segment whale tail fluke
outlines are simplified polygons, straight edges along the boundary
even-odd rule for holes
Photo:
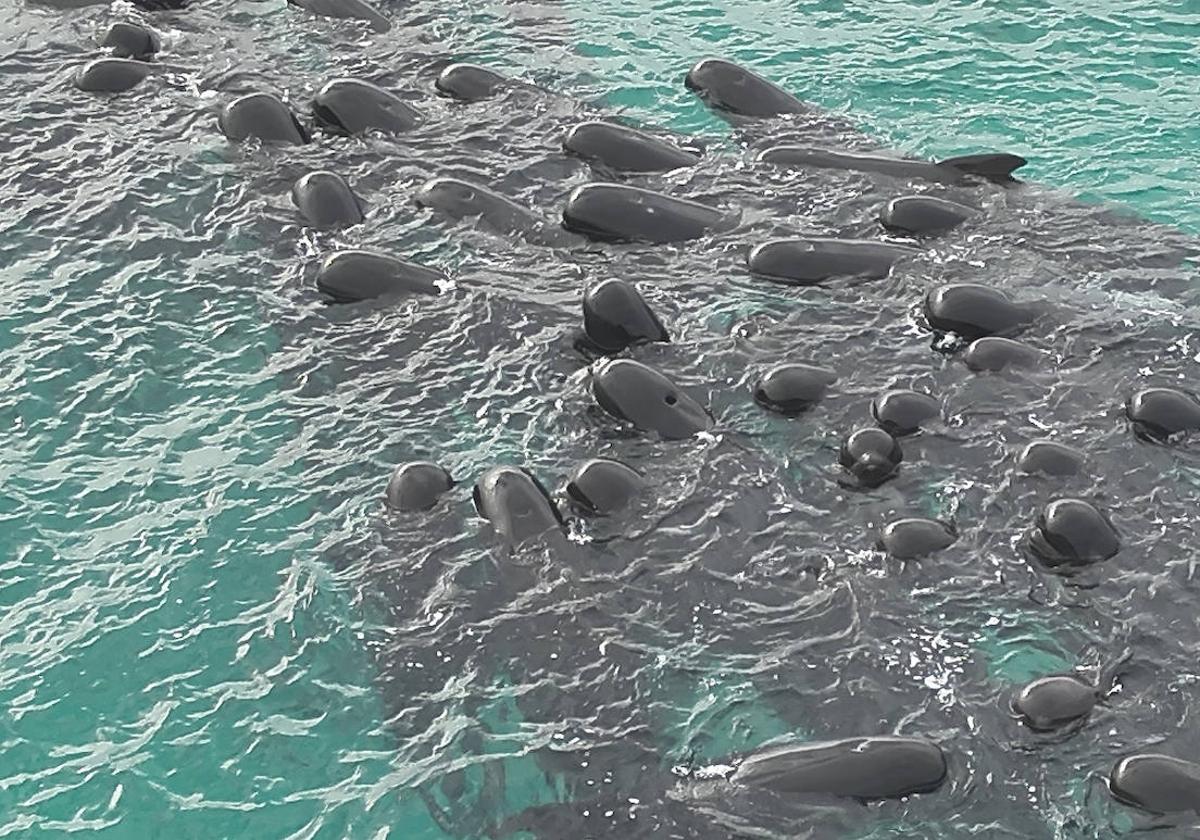
[[[952,168],[967,174],[975,175],[997,183],[1010,183],[1015,181],[1011,173],[1029,162],[1021,156],[1005,153],[983,153],[949,158],[939,162],[940,166]]]

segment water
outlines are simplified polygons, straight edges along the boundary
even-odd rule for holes
[[[613,832],[605,808],[523,809],[568,800],[645,801],[623,832],[788,831],[811,824],[819,836],[974,836],[1111,837],[1145,819],[1110,805],[1093,777],[1119,755],[1155,741],[1185,757],[1198,745],[1181,728],[1195,711],[1192,543],[1198,470],[1193,455],[1134,444],[1112,406],[1139,382],[1196,379],[1194,269],[1171,257],[1199,230],[1195,51],[1200,12],[1168,3],[1047,4],[762,2],[650,4],[561,2],[388,6],[398,26],[382,38],[273,3],[219,3],[150,18],[166,34],[173,73],[116,100],[79,95],[67,79],[109,20],[137,15],[126,7],[0,9],[10,104],[0,118],[3,299],[0,303],[0,419],[10,431],[0,455],[0,700],[3,704],[0,836],[47,836],[89,830],[115,837],[478,837],[503,820],[540,824],[543,836]],[[697,56],[737,57],[853,122],[884,145],[931,158],[991,146],[1027,155],[1029,179],[1058,189],[1019,198],[987,193],[997,227],[976,240],[951,238],[933,259],[885,283],[864,331],[862,290],[793,292],[744,276],[736,244],[784,228],[862,232],[879,189],[857,178],[831,177],[807,186],[785,174],[738,170],[730,131],[683,90],[678,77]],[[410,194],[435,171],[477,176],[549,213],[588,170],[551,152],[577,101],[703,138],[730,156],[652,184],[749,209],[745,231],[728,245],[554,254],[414,210]],[[659,498],[631,521],[582,529],[597,539],[625,530],[642,537],[505,556],[471,513],[465,488],[431,522],[386,521],[377,501],[390,466],[407,458],[436,456],[467,481],[492,462],[526,462],[549,482],[597,450],[643,465]],[[954,756],[948,789],[907,803],[793,812],[751,801],[691,798],[672,787],[672,764],[720,759],[779,737],[812,738],[898,730],[936,737]],[[703,395],[727,431],[716,439],[668,445],[622,435],[590,408],[568,340],[582,283],[612,273],[641,280],[677,343],[639,353]],[[1063,375],[997,382],[942,363],[907,313],[929,282],[981,274],[1063,306],[1034,341],[1059,352]],[[323,79],[357,73],[416,93],[433,126],[404,141],[327,139],[299,151],[232,149],[215,130],[214,108],[242,87],[285,91],[300,108]],[[1088,448],[1094,479],[1070,486],[1112,510],[1129,548],[1084,590],[1030,573],[1012,544],[1054,485],[1005,477],[1006,452],[1043,429]],[[881,387],[927,386],[948,400],[948,430],[906,446],[906,472],[880,495],[849,494],[833,481],[832,449]],[[1046,672],[1096,662],[1128,642],[1139,652],[1117,703],[1064,745],[1044,745],[1016,729],[997,706],[1007,686]],[[338,242],[384,248],[452,270],[460,290],[435,302],[329,311],[302,268]],[[840,390],[810,423],[767,418],[744,398],[752,369],[779,354],[836,358]],[[523,113],[510,102],[463,111],[428,95],[432,61],[453,57],[482,60],[562,93]],[[375,208],[363,228],[334,236],[301,230],[285,193],[293,177],[322,164],[342,171]],[[869,532],[896,511],[960,517],[965,539],[936,561],[903,568],[871,552]],[[1116,201],[1169,228],[1115,220],[1068,198]]]

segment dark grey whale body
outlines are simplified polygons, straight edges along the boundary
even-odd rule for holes
[[[1104,561],[1114,556],[1120,550],[1120,539],[1114,527],[1104,515],[1087,501],[1071,498],[1055,499],[1043,508],[1034,527],[1027,536],[1029,546],[1033,552],[1048,568],[1059,570],[1067,570]]]
[[[570,194],[563,212],[563,224],[567,229],[599,241],[620,242],[642,242],[656,244],[684,241],[699,238],[727,226],[731,220],[718,209],[696,202],[626,185],[605,183],[593,183],[580,186]]]
[[[321,16],[340,19],[355,19],[367,22],[377,32],[388,32],[392,26],[387,18],[363,0],[286,0],[289,4]]]
[[[509,544],[515,546],[532,538],[563,526],[562,518],[542,484],[526,469],[508,466],[497,466],[484,473],[477,481],[473,493],[474,502],[479,513],[490,522],[497,533]]]
[[[233,100],[225,105],[218,118],[219,127],[230,140],[239,141],[254,137],[264,141],[291,144],[307,144],[310,140],[309,134],[289,108],[276,97],[265,93],[252,93]]]
[[[435,89],[443,95],[467,102],[474,102],[489,99],[511,84],[510,80],[498,73],[483,66],[465,63],[454,63],[444,68],[435,80]]]
[[[338,134],[355,135],[376,129],[385,133],[402,133],[413,129],[425,120],[422,113],[392,93],[364,80],[352,78],[338,78],[330,81],[320,89],[314,98],[312,108],[314,117],[318,124]]]
[[[86,92],[105,93],[116,93],[130,90],[146,78],[154,70],[153,66],[142,61],[123,58],[105,58],[92,61],[83,66],[77,73],[74,80],[76,87]]]
[[[613,354],[639,344],[670,341],[667,330],[634,286],[619,279],[608,279],[592,286],[586,291],[583,300],[584,341],[587,349],[602,354]]]
[[[758,379],[753,388],[754,399],[765,408],[786,415],[793,415],[805,412],[821,400],[830,386],[837,381],[837,374],[830,368],[800,363],[785,363],[771,368]]]
[[[563,142],[564,150],[585,160],[600,164],[612,170],[634,172],[658,172],[693,166],[701,160],[700,156],[648,133],[615,123],[600,121],[588,121],[577,124],[568,130]]]
[[[439,271],[382,254],[361,250],[347,250],[333,253],[324,259],[317,274],[317,288],[336,302],[355,302],[381,297],[389,297],[410,294],[438,294],[438,283],[446,279]]]
[[[326,227],[357,224],[363,220],[363,206],[361,201],[341,176],[329,171],[317,171],[306,174],[296,181],[291,192],[293,202],[310,224],[319,227]]]
[[[880,428],[864,428],[853,432],[845,438],[839,452],[839,462],[857,481],[861,486],[869,489],[877,487],[895,475],[903,458],[903,452],[898,442],[886,431]]]
[[[589,515],[606,516],[616,513],[629,506],[645,487],[645,480],[639,472],[619,461],[603,458],[593,458],[578,464],[572,472],[566,485],[566,493],[576,507]]]
[[[598,404],[614,417],[624,420],[643,430],[655,432],[667,439],[677,439],[689,437],[710,427],[712,422],[708,412],[661,373],[639,362],[626,359],[614,359],[597,362],[592,367],[591,390]]]
[[[751,71],[727,60],[716,58],[706,58],[694,65],[684,78],[685,86],[697,94],[709,107],[743,117],[760,118],[810,113],[813,108],[786,91]]]
[[[136,23],[122,21],[112,24],[102,41],[102,46],[110,48],[114,57],[150,61],[162,46],[157,34],[148,28]]]
[[[941,521],[914,517],[891,521],[882,529],[877,546],[894,557],[904,560],[915,559],[928,555],[952,545],[958,537],[952,527]]]
[[[754,247],[748,255],[748,265],[752,272],[784,284],[809,285],[840,277],[862,277],[875,279],[886,277],[897,262],[918,253],[913,249],[881,242],[820,237],[769,240]]]
[[[449,472],[439,465],[430,462],[418,461],[399,465],[394,471],[385,490],[385,500],[390,508],[399,512],[412,512],[428,510],[434,506],[444,493],[453,487],[455,483]]]
[[[880,223],[889,230],[914,235],[937,235],[953,229],[977,214],[975,210],[962,204],[931,196],[903,196],[890,200],[880,213]]]
[[[948,775],[945,755],[935,743],[919,738],[883,736],[801,744],[773,749],[750,755],[740,763],[728,778],[733,784],[767,788],[782,794],[823,794],[865,800],[887,799],[934,791],[942,785]]]
[[[961,184],[973,178],[1004,184],[1015,182],[1011,173],[1028,162],[1022,157],[1005,153],[969,155],[933,162],[868,153],[841,151],[804,146],[781,145],[763,151],[756,157],[759,162],[779,165],[868,172],[899,178],[950,184]]]
[[[1030,729],[1037,731],[1051,731],[1075,722],[1088,716],[1100,698],[1100,691],[1097,686],[1086,682],[1073,675],[1064,674],[1039,678],[1023,686],[1012,701],[1013,709]]]
[[[1154,441],[1165,442],[1178,435],[1200,431],[1200,402],[1190,395],[1172,388],[1155,387],[1143,389],[1134,393],[1126,403],[1126,413],[1136,433],[1141,437]]]
[[[1200,813],[1200,764],[1161,754],[1146,753],[1127,757],[1116,763],[1109,776],[1109,788],[1115,798],[1124,803],[1157,813],[1194,812]]]
[[[551,224],[520,204],[482,185],[454,178],[440,177],[426,182],[417,193],[415,200],[417,204],[437,210],[455,219],[477,217],[494,232],[519,234],[531,243],[550,246],[571,244],[571,237],[556,226]]]

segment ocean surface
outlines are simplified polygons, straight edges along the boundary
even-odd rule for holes
[[[1119,415],[1129,390],[1152,382],[1194,389],[1200,369],[1195,236],[1200,233],[1200,7],[1191,2],[729,1],[379,2],[394,27],[386,35],[270,1],[201,0],[183,12],[141,12],[125,3],[67,8],[17,0],[0,6],[0,63],[7,92],[0,128],[0,837],[381,838],[656,836],[1109,838],[1158,824],[1110,801],[1101,779],[1116,758],[1146,746],[1194,758],[1200,631],[1194,609],[1200,462],[1193,451],[1137,443]],[[991,148],[1025,155],[1028,192],[964,191],[990,218],[873,289],[786,290],[739,269],[747,242],[785,229],[871,236],[870,211],[895,184],[754,170],[744,159],[771,131],[737,133],[682,87],[683,72],[708,54],[742,61],[883,147],[930,159]],[[556,149],[565,126],[600,113],[697,137],[711,153],[702,169],[645,183],[744,211],[745,227],[728,241],[656,248],[544,249],[418,209],[411,198],[424,179],[444,172],[485,181],[550,217],[590,171]],[[941,792],[872,806],[826,802],[801,811],[680,791],[672,766],[723,760],[770,742],[885,733],[925,734],[951,754],[951,779]],[[722,431],[704,440],[669,444],[620,430],[591,405],[570,339],[584,285],[611,275],[639,282],[675,341],[638,353],[705,397]],[[643,511],[619,522],[573,523],[565,544],[506,553],[471,508],[469,485],[491,463],[526,464],[554,488],[578,459],[602,452],[639,465],[655,487]],[[336,75],[358,75],[407,94],[431,119],[413,138],[329,138],[295,150],[230,144],[215,126],[218,107],[243,90],[280,92],[303,114],[316,87]],[[1054,314],[1029,341],[1055,354],[1054,371],[1012,379],[975,377],[931,349],[911,311],[930,282],[971,279],[1048,302]],[[1017,544],[1042,502],[1062,488],[1011,476],[1011,450],[1034,436],[1056,436],[1088,451],[1090,474],[1069,488],[1111,511],[1126,548],[1100,572],[1069,584],[1028,567]],[[943,427],[907,444],[903,476],[874,494],[849,491],[836,482],[836,445],[882,388],[915,386],[946,399]],[[376,248],[446,269],[457,289],[432,301],[330,308],[311,287],[316,258],[340,245]],[[1094,670],[1128,646],[1135,654],[1116,694],[1081,730],[1061,739],[1033,738],[1007,717],[1004,697],[1024,679],[1076,667]],[[70,80],[111,21],[141,19],[164,34],[163,73],[118,97],[82,94]],[[747,397],[753,371],[782,358],[833,362],[842,380],[828,406],[799,422],[766,417]],[[322,166],[342,172],[372,207],[365,225],[333,235],[304,228],[287,194],[296,176]],[[872,532],[898,512],[955,518],[963,539],[932,562],[899,564],[872,550]],[[380,498],[392,466],[418,457],[439,460],[462,482],[429,517],[388,517]],[[434,97],[431,80],[450,59],[480,61],[549,91],[468,108]],[[1166,837],[1197,830],[1169,822]]]

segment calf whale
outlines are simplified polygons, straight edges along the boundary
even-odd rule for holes
[[[115,93],[129,91],[147,77],[154,70],[153,66],[142,61],[124,58],[104,58],[91,61],[82,67],[75,76],[74,83],[81,91],[97,93]]]
[[[510,84],[509,80],[500,74],[485,67],[464,63],[454,63],[444,68],[435,80],[435,89],[444,95],[467,102],[481,101],[493,97]]]
[[[756,158],[758,162],[789,166],[847,170],[880,174],[903,179],[929,181],[948,184],[962,184],[976,178],[1000,184],[1008,184],[1016,182],[1011,173],[1025,165],[1026,159],[1017,155],[1005,153],[976,154],[950,158],[937,162],[894,157],[879,154],[843,151],[793,145],[781,145],[762,151]]]
[[[317,273],[317,288],[335,302],[343,303],[364,301],[373,298],[413,294],[437,294],[444,276],[438,271],[382,254],[361,250],[348,250],[333,253],[324,259]]]
[[[401,133],[411,130],[424,121],[422,113],[392,93],[364,80],[352,78],[339,78],[329,82],[318,91],[312,103],[313,116],[318,124],[335,133],[349,135],[361,134],[373,130],[389,133]]]

